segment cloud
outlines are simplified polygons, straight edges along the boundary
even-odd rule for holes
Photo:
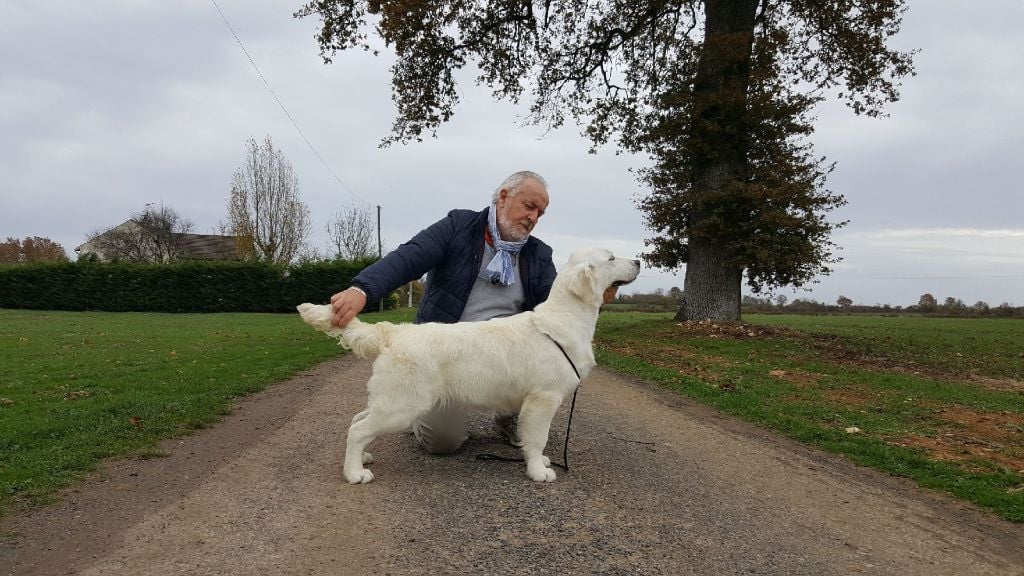
[[[381,205],[384,241],[395,246],[454,208],[483,209],[493,188],[512,171],[532,168],[551,182],[552,204],[537,231],[563,262],[573,248],[597,244],[634,258],[650,235],[633,201],[645,193],[629,170],[646,164],[643,156],[617,155],[613,146],[588,155],[590,144],[573,124],[550,132],[520,123],[526,107],[494,102],[489,89],[474,86],[471,68],[459,74],[461,102],[452,121],[440,127],[437,139],[379,149],[394,120],[387,49],[378,57],[360,51],[339,53],[330,66],[322,63],[314,37],[316,19],[293,20],[294,7],[272,0],[217,0],[249,53],[306,138],[298,133],[210,3],[51,0],[0,3],[0,49],[6,56],[0,82],[0,236],[48,236],[71,250],[92,230],[117,224],[149,202],[163,202],[207,232],[224,218],[231,176],[243,159],[245,139],[270,136],[294,166],[314,222],[313,245],[326,246],[325,224],[333,212],[360,202],[335,177],[371,206]],[[966,2],[941,0],[911,7],[895,43],[904,49],[921,48],[915,76],[904,81],[902,100],[888,107],[890,118],[860,118],[838,103],[822,105],[813,138],[817,151],[838,164],[827,185],[850,201],[831,216],[851,223],[835,234],[845,260],[804,295],[832,302],[842,293],[859,302],[915,303],[922,292],[997,302],[1022,299],[1020,217],[1024,209],[1018,171],[1024,110],[1017,102],[1024,91],[1024,69],[1017,64],[1024,42],[1015,25],[1024,19],[1024,2],[997,0],[980,9]],[[682,275],[645,268],[633,290],[682,286]]]
[[[891,254],[890,260],[899,259],[889,262],[889,266],[915,270],[944,268],[953,274],[974,272],[990,276],[1006,275],[1007,265],[1024,277],[1024,230],[1002,229],[931,228],[919,229],[885,230],[847,237],[846,241],[851,245],[861,244]],[[902,261],[902,256],[906,256],[908,260]]]
[[[916,302],[921,294],[928,292],[945,297],[951,296],[972,302],[983,300],[995,305],[1003,302],[1020,303],[1024,288],[1024,229],[924,228],[882,229],[858,233],[844,232],[835,238],[843,248],[840,255],[845,259],[835,267],[834,273],[813,286],[813,298],[832,303],[841,294],[863,304],[886,303],[908,305]],[[797,297],[808,297],[808,293],[792,292]]]

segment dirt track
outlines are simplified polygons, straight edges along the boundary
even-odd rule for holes
[[[164,575],[181,574],[702,574],[775,574],[1024,575],[1024,526],[1007,523],[949,498],[800,446],[691,403],[668,392],[597,369],[580,391],[570,450],[572,469],[553,484],[538,485],[527,480],[520,464],[478,461],[478,452],[514,453],[491,434],[485,417],[476,418],[468,443],[453,457],[429,457],[417,450],[409,434],[383,438],[373,444],[375,482],[365,486],[347,486],[340,475],[344,430],[365,397],[367,362],[343,356],[242,402],[221,424],[187,438],[168,442],[169,458],[116,462],[66,494],[59,504],[0,521],[0,574]],[[560,461],[566,405],[554,425],[548,454]]]

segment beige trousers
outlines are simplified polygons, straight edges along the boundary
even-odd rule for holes
[[[465,409],[460,406],[444,404],[439,404],[415,422],[412,428],[414,436],[421,447],[431,454],[450,454],[458,450],[468,437],[467,426],[467,414]],[[495,415],[494,419],[495,429],[507,438],[513,438],[516,415]]]

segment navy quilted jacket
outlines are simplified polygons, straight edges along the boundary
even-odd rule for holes
[[[487,209],[480,212],[468,210],[453,210],[444,218],[420,232],[379,261],[361,271],[351,283],[365,291],[369,302],[376,301],[404,284],[421,277],[429,272],[426,293],[417,312],[416,323],[436,322],[447,323],[458,322],[480,269],[484,248],[484,234],[487,224]],[[531,236],[519,253],[520,280],[524,287],[524,311],[531,310],[547,298],[556,273],[552,258],[552,249],[541,241]]]

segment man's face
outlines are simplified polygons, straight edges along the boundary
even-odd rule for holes
[[[506,241],[519,242],[524,240],[528,237],[547,208],[549,201],[548,195],[543,186],[535,180],[528,178],[520,184],[518,193],[514,196],[509,196],[509,191],[504,189],[500,191],[496,209],[497,225],[502,239]]]

